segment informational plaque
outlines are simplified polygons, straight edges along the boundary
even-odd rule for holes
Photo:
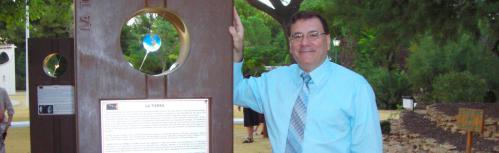
[[[74,87],[71,85],[41,85],[37,87],[38,110],[38,115],[70,115],[74,114]]]
[[[457,118],[457,124],[460,129],[468,130],[469,131],[477,132],[481,133],[483,130],[483,123],[484,125],[483,118],[483,110],[479,109],[463,108],[459,108],[459,110]]]
[[[200,153],[209,153],[209,99],[148,99],[146,100],[101,100],[101,131],[102,153]]]

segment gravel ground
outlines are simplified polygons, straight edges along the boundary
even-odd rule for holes
[[[462,107],[467,108],[481,109],[484,110],[484,114],[485,118],[494,118],[499,119],[499,103],[457,103],[447,104],[441,103],[443,104],[434,104],[437,109],[437,110],[442,112],[446,114],[446,115],[453,116],[458,114],[458,108]]]
[[[403,127],[409,131],[413,133],[417,133],[423,137],[436,139],[436,143],[443,144],[447,142],[457,147],[457,150],[461,151],[465,151],[466,147],[466,136],[458,133],[454,133],[448,132],[436,126],[436,124],[428,119],[426,119],[424,115],[411,112],[407,111],[401,118],[403,121]],[[473,145],[474,151],[493,152],[494,147],[496,147],[499,143],[494,141],[488,140],[481,138],[474,134],[473,139]],[[451,106],[454,107],[458,108],[458,106]],[[446,106],[450,107],[449,105]]]

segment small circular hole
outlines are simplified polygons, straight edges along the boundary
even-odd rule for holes
[[[181,20],[175,15],[165,10],[157,9],[145,9],[140,11],[123,25],[120,38],[121,47],[124,58],[128,61],[130,66],[146,74],[153,75],[160,75],[170,73],[179,67],[187,56],[187,34],[185,26]]]
[[[45,73],[45,74],[53,78],[57,78],[61,76],[65,73],[66,69],[67,63],[66,59],[62,56],[56,53],[55,53],[48,55],[43,61],[43,69]]]

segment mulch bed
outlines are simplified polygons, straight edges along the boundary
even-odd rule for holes
[[[451,133],[440,128],[436,126],[436,124],[428,119],[425,118],[424,115],[415,113],[410,111],[405,111],[401,118],[403,120],[402,125],[403,127],[412,133],[416,133],[425,138],[431,138],[435,139],[437,144],[443,144],[446,142],[457,147],[456,149],[460,151],[465,151],[466,147],[466,135],[461,134],[457,133]],[[476,150],[474,151],[493,152],[494,147],[499,144],[497,143],[499,142],[483,139],[474,134],[473,139],[473,146]],[[460,106],[454,106],[446,105],[445,108],[446,112],[448,109],[449,113],[453,113],[453,107],[457,108]],[[493,115],[497,115],[498,110],[493,113]],[[497,109],[496,107],[491,109]],[[486,114],[489,111],[485,111]],[[457,114],[457,111],[454,113]]]
[[[499,103],[450,103],[452,104],[446,103],[441,103],[437,104],[434,104],[434,105],[438,111],[445,113],[445,114],[450,116],[454,116],[458,114],[458,108],[462,107],[463,108],[469,108],[480,109],[484,110],[484,114],[485,118],[499,118]]]

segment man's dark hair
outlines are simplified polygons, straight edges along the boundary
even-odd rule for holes
[[[287,26],[287,31],[289,35],[291,31],[291,26],[299,20],[303,20],[315,18],[319,19],[322,25],[323,29],[326,34],[330,34],[326,20],[318,13],[316,12],[312,12],[302,11],[304,12],[299,12],[294,14],[291,19],[290,23]]]

